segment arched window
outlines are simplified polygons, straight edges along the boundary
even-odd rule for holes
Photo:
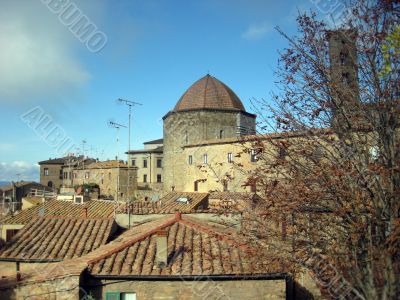
[[[52,188],[53,186],[53,182],[51,181],[48,182],[48,187]]]

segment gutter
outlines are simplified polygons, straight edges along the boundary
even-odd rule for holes
[[[89,273],[90,276],[97,279],[122,280],[131,280],[154,281],[208,281],[212,280],[212,281],[253,280],[275,280],[279,279],[286,280],[292,277],[286,273],[271,273],[256,275],[249,274],[249,275],[190,275],[149,275],[151,276],[143,275],[94,275]]]

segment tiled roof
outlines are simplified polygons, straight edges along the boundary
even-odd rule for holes
[[[117,211],[119,213],[126,213],[130,212],[132,214],[168,214],[178,212],[184,213],[188,213],[193,212],[198,210],[203,212],[207,207],[207,202],[208,193],[184,192],[170,192],[156,202],[150,201],[140,201],[134,202],[130,204],[119,207]],[[176,201],[180,198],[187,198],[188,202],[187,203]]]
[[[265,260],[260,257],[259,253],[233,231],[220,225],[217,227],[190,217],[177,215],[173,217],[169,216],[133,227],[125,232],[116,239],[81,257],[63,261],[51,266],[38,267],[34,272],[22,273],[22,284],[52,280],[69,276],[80,276],[86,269],[94,276],[106,275],[111,276],[129,275],[144,277],[155,274],[163,276],[186,275],[196,276],[211,275],[229,275],[233,276],[251,274],[276,274],[282,271],[271,266],[275,258],[270,256]],[[155,265],[155,234],[160,230],[167,230],[168,258],[168,267],[161,269]]]
[[[232,200],[251,200],[259,196],[256,195],[258,194],[253,193],[243,192],[211,192],[209,196],[210,199]]]
[[[9,241],[0,251],[0,260],[11,260],[34,261],[59,260],[77,257],[84,255],[105,244],[110,237],[113,227],[114,220],[104,219],[87,219],[65,218],[48,218],[34,218]]]
[[[216,109],[246,111],[241,101],[237,95],[226,85],[214,77],[207,75],[206,76],[195,82],[183,95],[175,106],[174,111],[190,110],[195,109]]]
[[[255,249],[248,245],[248,242],[236,235],[233,231],[219,227],[212,227],[210,224],[184,216],[182,218],[178,217],[165,219],[164,223],[155,227],[147,224],[148,232],[141,232],[131,237],[124,239],[108,247],[108,251],[89,261],[89,271],[92,276],[148,276],[152,275],[171,276],[231,275],[262,274],[279,271],[271,268],[269,263],[265,261],[260,257]],[[167,232],[168,260],[166,267],[160,268],[156,262],[156,234],[161,228]]]
[[[171,192],[159,199],[160,206],[159,211],[161,213],[175,213],[173,212],[189,213],[201,207],[206,209],[207,204],[206,202],[208,197],[208,193],[188,192]],[[188,198],[188,203],[178,201],[181,198]]]
[[[121,168],[125,168],[128,166],[125,162],[116,160],[111,160],[107,161],[102,161],[94,162],[90,164],[84,166],[85,169],[99,169],[116,168],[120,167]],[[78,169],[82,169],[84,167],[82,166]]]
[[[116,211],[116,213],[128,213],[140,215],[151,214],[157,214],[159,211],[159,204],[158,202],[148,201],[137,201],[130,204],[120,206]]]
[[[115,204],[109,201],[102,201],[92,200],[82,204],[76,204],[71,201],[49,200],[39,205],[25,209],[14,215],[7,216],[0,220],[0,224],[19,224],[24,225],[28,223],[34,216],[38,216],[40,208],[44,208],[44,216],[78,217],[83,216],[85,212],[85,207],[87,210],[87,218],[112,218],[114,210]]]

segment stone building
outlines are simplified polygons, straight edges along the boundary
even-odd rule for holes
[[[71,172],[73,168],[94,162],[96,160],[81,156],[78,157],[74,156],[66,156],[66,157],[50,159],[43,161],[41,161],[38,163],[40,167],[40,183],[53,189],[58,192],[63,186],[72,186],[72,172]]]
[[[190,144],[200,144],[205,141],[220,140],[248,135],[255,133],[255,122],[256,116],[247,112],[237,95],[226,85],[214,77],[206,75],[191,86],[183,95],[173,109],[163,117],[164,123],[164,190],[174,190],[185,191],[190,183],[194,188],[187,191],[196,190],[195,183],[190,180],[183,171],[187,162],[191,158],[184,155],[183,147]],[[203,163],[207,163],[208,159],[207,155],[203,155]]]
[[[131,167],[137,167],[137,181],[139,190],[144,190],[148,189],[151,190],[158,191],[162,190],[164,173],[163,172],[164,167],[163,154],[163,139],[158,139],[143,143],[145,149],[137,150],[131,150],[127,152],[128,156],[128,162]]]
[[[100,190],[99,193],[102,198],[124,201],[135,198],[135,192],[137,189],[137,168],[128,166],[129,165],[122,161],[110,160],[112,161],[95,162],[87,165],[74,168],[72,172],[72,186],[88,184],[94,184],[98,185]]]

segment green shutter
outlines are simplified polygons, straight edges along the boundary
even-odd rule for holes
[[[120,293],[118,292],[106,292],[106,300],[121,300],[120,297]]]

